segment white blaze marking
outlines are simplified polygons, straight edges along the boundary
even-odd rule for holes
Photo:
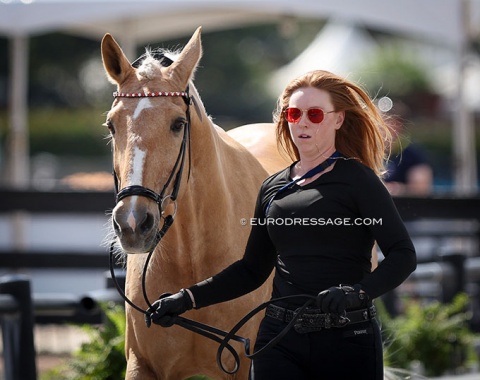
[[[137,107],[134,112],[133,116],[133,120],[137,119],[143,110],[152,107],[152,103],[151,103],[149,98],[142,98],[138,103]]]
[[[145,152],[139,148],[135,147],[133,152],[132,161],[132,166],[130,176],[129,175],[130,181],[130,185],[142,185],[143,175],[143,169],[145,158]]]
[[[143,177],[143,170],[145,158],[145,152],[136,146],[133,151],[131,171],[129,177],[129,185],[142,185]],[[136,228],[136,223],[135,218],[133,212],[138,196],[133,196],[130,205],[129,215],[127,218],[127,222],[133,230],[134,232]]]

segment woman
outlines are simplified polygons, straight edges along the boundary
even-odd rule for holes
[[[279,100],[275,116],[278,141],[295,160],[294,164],[266,179],[260,189],[250,235],[243,258],[213,277],[156,302],[151,316],[154,322],[166,326],[171,324],[172,317],[194,307],[199,308],[236,298],[255,289],[265,282],[275,267],[272,298],[308,294],[316,296],[316,309],[306,311],[310,318],[304,318],[273,347],[252,362],[251,379],[259,380],[282,379],[383,379],[383,363],[381,337],[371,301],[401,284],[416,267],[416,257],[414,247],[389,194],[379,177],[383,172],[385,141],[389,136],[387,127],[373,103],[362,89],[347,80],[325,71],[312,71],[294,80],[287,86]],[[293,297],[268,307],[259,329],[255,350],[259,350],[281,331],[294,315],[294,311],[305,302],[305,298]],[[375,240],[386,258],[372,272],[371,253]]]

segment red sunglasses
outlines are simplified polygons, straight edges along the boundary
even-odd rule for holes
[[[320,108],[311,108],[307,110],[302,110],[298,108],[294,107],[286,108],[284,112],[286,120],[290,123],[298,123],[302,117],[304,112],[307,112],[308,119],[313,123],[317,124],[322,122],[324,120],[325,114],[331,113],[336,111],[332,111],[326,112]]]

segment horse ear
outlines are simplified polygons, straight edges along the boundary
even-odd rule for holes
[[[193,77],[193,75],[202,55],[201,35],[201,31],[202,27],[198,27],[175,61],[169,68],[172,75],[177,77],[185,86]]]
[[[119,45],[111,35],[107,33],[102,39],[101,48],[103,64],[106,72],[110,80],[116,84],[120,84],[124,82],[127,76],[133,69],[130,63]]]

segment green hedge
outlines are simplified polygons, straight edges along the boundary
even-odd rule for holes
[[[105,122],[105,114],[107,110],[93,109],[89,108],[79,109],[42,108],[29,110],[28,123],[29,131],[30,153],[34,155],[41,152],[46,152],[57,155],[64,155],[93,156],[107,154],[110,150],[106,138],[108,132],[106,128],[101,125]],[[4,145],[8,132],[8,119],[6,111],[0,112],[0,139]]]
[[[424,301],[411,299],[406,301],[404,313],[393,320],[379,302],[380,316],[385,345],[385,363],[387,367],[410,369],[415,362],[420,363],[425,370],[425,376],[442,376],[448,372],[452,373],[466,372],[470,366],[474,367],[478,365],[479,359],[474,348],[474,341],[480,337],[469,329],[469,321],[472,315],[468,310],[469,306],[469,298],[466,294],[462,293],[457,295],[451,303],[446,304],[436,301],[427,303]]]

